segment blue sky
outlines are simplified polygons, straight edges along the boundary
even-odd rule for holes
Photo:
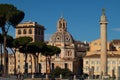
[[[56,32],[57,28],[57,22],[61,15],[63,15],[63,16],[67,22],[67,26],[68,32],[70,32],[74,39],[77,40],[83,41],[85,40],[89,42],[98,39],[100,36],[100,27],[99,22],[102,11],[101,12],[102,8],[105,8],[106,10],[106,15],[109,23],[108,24],[107,28],[108,40],[110,41],[114,39],[120,39],[120,0],[0,0],[0,3],[7,3],[12,4],[18,8],[19,9],[24,11],[25,13],[25,17],[23,21],[21,22],[28,21],[32,21],[37,22],[42,25],[45,26],[46,30],[45,31],[45,39],[47,39],[48,41],[49,36]],[[10,28],[9,33],[10,35],[14,36],[15,33],[13,28]]]

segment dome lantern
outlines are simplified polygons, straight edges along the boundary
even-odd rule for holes
[[[67,31],[67,24],[64,18],[62,16],[58,21],[57,26],[57,30],[60,31]]]

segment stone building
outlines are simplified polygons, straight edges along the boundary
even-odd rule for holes
[[[15,34],[16,38],[26,36],[32,37],[33,41],[33,42],[38,41],[42,41],[43,43],[44,39],[44,30],[45,30],[44,26],[41,25],[36,22],[32,22],[31,21],[27,22],[21,23],[16,26],[16,33]]]
[[[49,41],[48,45],[51,45],[59,47],[61,49],[61,53],[58,55],[53,56],[51,60],[52,60],[51,63],[53,63],[49,66],[52,66],[52,70],[53,70],[58,66],[61,68],[67,68],[71,70],[74,74],[78,74],[80,73],[79,66],[81,66],[83,65],[79,63],[82,61],[79,57],[80,57],[82,56],[78,54],[84,54],[86,50],[81,48],[86,48],[83,46],[86,46],[82,44],[85,44],[79,41],[75,41],[73,37],[67,30],[67,24],[66,20],[62,17],[58,20],[57,25],[57,31],[50,37],[50,41]],[[42,67],[45,63],[44,60],[43,62],[41,62]],[[44,68],[43,71],[44,73],[45,71],[45,67],[42,68]]]
[[[101,46],[100,43],[101,45],[100,39],[96,40],[95,40],[89,43],[91,49],[87,52],[85,57],[83,59],[83,72],[88,74],[91,75],[101,75],[100,64],[101,66],[100,62],[101,64],[100,56],[101,54],[100,49],[101,51],[100,46]],[[120,44],[120,40],[113,40],[107,43],[108,48],[107,46],[107,58],[108,56],[107,61],[107,67],[108,75],[113,76],[113,73],[117,78],[118,74],[118,73],[120,69],[120,50],[119,52],[120,47],[119,49]]]
[[[29,21],[27,22],[21,23],[17,25],[16,30],[15,36],[16,34],[15,38],[16,36],[16,38],[26,36],[32,37],[34,43],[36,41],[40,41],[44,42],[44,30],[45,30],[44,26],[41,25],[36,22],[33,22]],[[16,73],[24,73],[25,67],[25,55],[24,54],[19,52],[18,50],[15,55],[16,59]],[[27,66],[28,73],[34,73],[35,72],[35,68],[34,63],[35,61],[32,55],[30,54],[28,54],[27,58],[28,68]],[[9,54],[9,60],[8,58],[9,62],[9,63],[8,67],[9,65],[8,73],[10,74],[14,74],[14,66],[15,62],[14,59],[14,55],[13,54]]]

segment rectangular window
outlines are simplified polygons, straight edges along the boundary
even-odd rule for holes
[[[11,73],[11,68],[10,71]]]
[[[56,57],[59,58],[59,54],[56,54]]]
[[[54,70],[54,63],[52,63],[52,70]]]
[[[29,65],[29,69],[33,68],[32,67],[32,65]]]
[[[94,64],[94,61],[91,61],[91,64]]]
[[[100,61],[97,61],[96,64],[100,64]]]
[[[89,71],[89,66],[86,66],[85,69],[87,71]]]
[[[94,43],[95,47],[97,44],[98,43]]]
[[[20,69],[20,65],[18,65],[18,69]]]
[[[38,65],[38,70],[40,74],[41,72],[42,66],[40,62]]]
[[[25,65],[23,65],[24,70],[25,69]]]
[[[68,68],[68,66],[66,62],[65,64],[65,68]]]
[[[114,65],[113,67],[114,71],[116,68]]]
[[[108,65],[109,64],[112,62],[108,61]]]
[[[20,57],[20,54],[18,54],[18,57]]]
[[[88,64],[88,61],[86,61],[86,64]]]
[[[20,62],[20,60],[17,61]]]
[[[110,67],[107,67],[107,71],[109,72],[110,71]]]
[[[112,64],[116,64],[116,62],[114,61],[112,61]]]
[[[99,71],[99,67],[97,65],[96,70],[97,71]]]
[[[31,59],[28,61],[31,62]]]

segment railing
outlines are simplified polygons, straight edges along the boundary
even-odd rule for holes
[[[65,79],[60,76],[56,77],[53,78],[49,76],[47,78],[45,75],[39,76],[41,75],[37,76],[32,76],[28,75],[30,76],[26,75],[28,76],[20,76],[22,77],[14,76],[9,76],[8,78],[0,77],[0,80],[120,80],[120,77],[115,78],[117,77],[112,77],[101,79],[102,78],[97,78],[93,77],[95,78],[91,77],[90,79],[90,77],[84,78],[79,76],[75,76],[74,74],[74,76],[70,76]]]

